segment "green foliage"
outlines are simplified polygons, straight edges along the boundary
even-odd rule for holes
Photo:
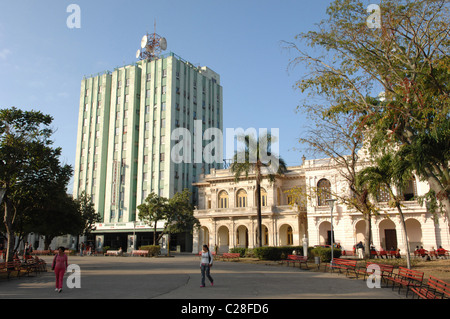
[[[261,260],[281,260],[288,257],[286,256],[292,254],[295,249],[299,255],[303,254],[303,247],[301,246],[290,246],[274,247],[270,247],[264,246],[266,247],[257,247],[253,249],[253,252],[255,256]]]
[[[154,243],[158,243],[164,234],[177,233],[187,231],[192,231],[193,227],[199,227],[200,223],[193,215],[193,207],[190,200],[191,194],[187,188],[183,192],[174,194],[172,198],[168,199],[153,193],[149,194],[144,203],[138,206],[139,218],[154,227]],[[164,220],[165,222],[164,228],[156,239],[156,222]]]
[[[72,174],[72,168],[68,165],[62,165],[60,161],[61,149],[52,147],[53,142],[50,138],[53,133],[51,127],[52,117],[37,111],[23,111],[14,107],[0,110],[0,184],[6,191],[1,209],[4,214],[2,219],[8,236],[31,231],[35,231],[46,236],[46,240],[54,236],[66,234],[78,227],[75,204],[67,197],[67,187]],[[13,241],[9,241],[8,246],[8,253],[7,260],[12,260]]]
[[[234,247],[236,248],[232,248],[228,251],[231,253],[239,253],[240,255],[240,257],[245,257],[246,253],[247,255],[247,249],[245,248]]]
[[[323,247],[316,247],[311,249],[311,254],[315,257],[320,257],[321,262],[330,262],[331,260],[331,248]],[[338,258],[340,257],[342,253],[341,249],[334,248],[333,251],[333,258]]]
[[[140,247],[139,250],[147,250],[149,254],[148,255],[149,257],[153,256],[157,256],[160,255],[161,250],[159,245],[145,245]]]

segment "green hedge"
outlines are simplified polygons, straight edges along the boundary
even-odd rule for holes
[[[301,246],[283,246],[281,247],[258,247],[253,249],[254,256],[261,260],[279,260],[287,258],[287,254],[288,255],[292,254],[294,250],[298,253],[296,254],[303,255],[303,247]]]
[[[160,253],[160,246],[158,245],[148,245],[146,246],[142,246],[138,249],[141,250],[147,250],[149,254],[148,253],[149,258],[151,256],[158,256]]]
[[[325,263],[331,261],[331,248],[321,247],[311,248],[311,254],[315,257],[320,257],[320,261]],[[340,258],[342,253],[343,252],[339,249],[335,248],[333,250],[333,258]]]
[[[232,248],[228,251],[231,253],[239,253],[240,255],[240,257],[245,257],[247,255],[248,249],[244,248],[240,248],[236,247],[237,248]]]

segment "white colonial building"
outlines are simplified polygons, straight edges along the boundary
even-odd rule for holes
[[[304,237],[308,238],[308,246],[331,244],[331,212],[325,196],[319,195],[313,189],[326,189],[335,194],[349,191],[344,180],[330,159],[305,160],[301,166],[288,167],[288,172],[278,178],[272,183],[264,178],[261,189],[263,246],[302,246]],[[201,224],[200,230],[194,233],[193,244],[193,253],[200,252],[202,244],[208,244],[213,250],[216,246],[221,254],[234,247],[243,247],[250,248],[257,247],[258,229],[257,217],[255,175],[251,174],[246,178],[242,177],[237,183],[230,169],[212,170],[210,174],[202,175],[197,183],[199,200],[194,214]],[[404,193],[403,211],[406,222],[406,228],[411,252],[419,245],[427,249],[442,247],[450,250],[449,220],[443,216],[434,217],[427,209],[425,205],[421,205],[414,198],[427,192],[429,186],[415,178]],[[400,217],[397,210],[389,208],[386,202],[389,197],[381,192],[378,197],[381,214],[372,218],[372,242],[377,250],[384,249],[399,248],[401,253],[407,251],[403,237]],[[348,209],[346,205],[336,202],[333,211],[333,229],[335,242],[340,244],[344,250],[352,250],[354,245],[360,241],[364,242],[365,220],[360,212]],[[294,206],[290,205],[289,190],[296,187],[301,187],[308,192],[307,200]]]

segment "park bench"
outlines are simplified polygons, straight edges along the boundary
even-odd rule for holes
[[[407,290],[406,295],[407,296],[410,288],[423,286],[422,285],[424,273],[419,271],[408,269],[403,267],[399,267],[397,275],[396,273],[386,277],[387,280],[393,283],[392,291],[397,283],[399,287],[399,292],[402,287],[406,287]]]
[[[356,278],[357,276],[356,272],[357,260],[344,259],[338,258],[333,258],[333,259],[328,266],[329,268],[332,273],[334,269],[338,269],[341,274],[341,270],[345,270],[346,274],[347,277],[349,273],[349,271],[351,271],[355,274]]]
[[[305,264],[305,265],[308,269],[307,260],[307,256],[292,255],[288,255],[287,258],[288,259],[283,260],[284,263],[285,261],[288,266],[291,262],[295,267],[295,263],[299,263],[299,267],[301,267],[301,264]]]
[[[132,252],[132,256],[142,256],[147,257],[149,253],[148,250],[133,250]]]
[[[359,268],[356,270],[356,274],[364,275],[364,279],[365,281],[367,275],[371,275],[374,274],[374,268],[369,267],[372,265],[375,265],[379,267],[381,280],[386,279],[384,278],[389,277],[393,275],[394,266],[392,265],[382,264],[370,262],[366,262],[366,266],[364,267]]]
[[[428,256],[429,254],[429,252],[427,250],[423,249],[419,249],[415,251],[414,250],[414,255],[415,257],[419,257],[423,258]]]
[[[108,256],[117,256],[119,255],[119,251],[117,250],[107,250],[105,254],[103,255]]]
[[[240,253],[223,253],[221,256],[222,260],[239,260],[240,256]]]
[[[20,260],[15,260],[11,262],[5,262],[1,264],[0,268],[0,272],[8,273],[7,274],[8,281],[10,279],[11,275],[11,273],[16,272],[16,277],[20,277],[20,274],[22,270],[21,264]]]
[[[51,251],[49,250],[33,250],[32,255],[38,256],[41,255],[50,255],[51,253]]]
[[[416,287],[410,288],[419,298],[424,299],[450,299],[450,285],[447,283],[431,275],[427,282],[427,284],[420,287]]]
[[[442,248],[438,249],[437,250],[437,257],[442,257],[446,259],[449,257],[449,251],[444,249],[440,249]]]

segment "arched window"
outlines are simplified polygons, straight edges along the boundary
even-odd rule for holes
[[[227,192],[222,190],[222,191],[219,192],[218,199],[218,208],[228,208],[228,194]]]
[[[288,226],[287,231],[287,245],[293,245],[293,231],[291,226]]]
[[[267,193],[265,189],[263,188],[261,188],[261,206],[264,207],[268,206],[267,201]]]
[[[322,179],[318,182],[317,186],[318,206],[325,206],[329,204],[325,201],[328,199],[331,199],[331,182],[326,179]]]
[[[247,194],[245,190],[241,189],[237,192],[236,197],[236,207],[247,207]]]

